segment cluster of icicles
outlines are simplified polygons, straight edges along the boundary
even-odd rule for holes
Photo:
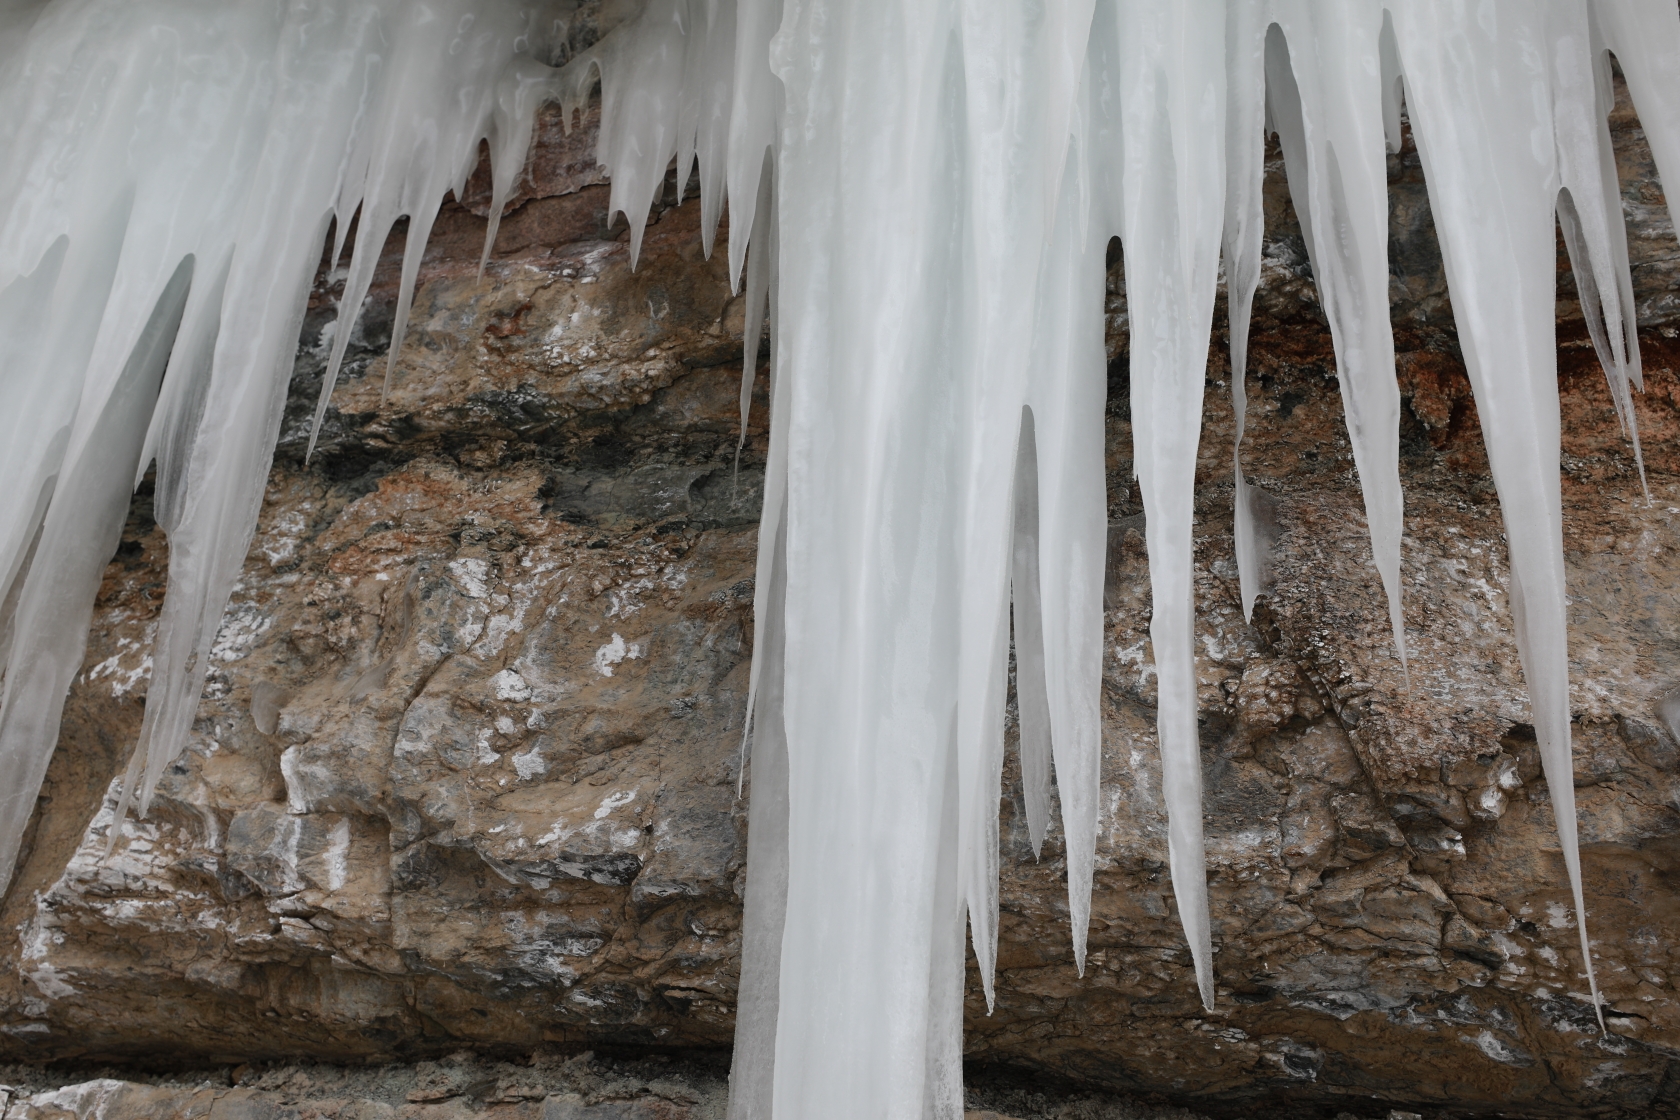
[[[1672,0],[652,0],[590,50],[562,60],[573,0],[0,0],[0,642],[0,866],[10,868],[56,738],[62,700],[81,662],[92,601],[137,480],[155,463],[157,519],[170,537],[170,574],[141,739],[121,788],[140,808],[188,736],[220,618],[252,537],[322,238],[360,216],[342,306],[353,317],[394,220],[410,217],[396,341],[436,206],[464,183],[488,141],[498,215],[523,168],[536,107],[548,98],[577,109],[601,81],[600,155],[636,248],[667,169],[698,167],[707,249],[728,196],[730,276],[744,279],[751,324],[772,322],[772,419],[757,585],[749,874],[732,1117],[954,1117],[961,1114],[960,1055],[965,918],[990,1000],[996,946],[999,795],[1010,649],[1016,656],[1024,798],[1035,849],[1049,826],[1053,763],[1066,850],[1074,958],[1083,969],[1098,812],[1105,516],[1103,283],[1107,240],[1124,243],[1136,472],[1146,512],[1160,752],[1174,890],[1203,1002],[1215,998],[1201,831],[1191,569],[1193,485],[1212,317],[1223,260],[1239,418],[1249,305],[1260,273],[1263,135],[1276,131],[1327,319],[1378,567],[1402,661],[1397,387],[1388,314],[1386,153],[1398,149],[1402,106],[1414,128],[1509,541],[1514,625],[1578,914],[1581,900],[1571,781],[1554,324],[1554,235],[1561,223],[1609,386],[1630,436],[1639,367],[1618,188],[1606,124],[1614,51],[1665,179],[1680,172],[1680,23]],[[1255,597],[1254,534],[1238,465],[1236,538],[1245,608]],[[322,408],[352,331],[338,328]],[[760,338],[748,328],[744,410]]]

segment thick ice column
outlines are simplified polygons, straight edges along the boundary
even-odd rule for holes
[[[784,710],[786,671],[788,409],[776,407],[779,379],[776,329],[778,240],[767,167],[755,213],[753,250],[760,289],[767,289],[771,325],[770,432],[755,577],[755,648],[751,668],[742,761],[745,768],[750,736],[753,785],[749,822],[748,878],[744,908],[741,986],[731,1070],[728,1120],[768,1120],[772,1118],[782,950],[787,901],[789,828],[786,724]],[[746,328],[745,362],[756,363],[759,333],[751,317]],[[752,382],[750,370],[743,373],[742,424],[743,441]],[[748,309],[757,305],[749,282]]]
[[[1460,7],[1406,0],[1393,7],[1394,24],[1407,81],[1408,102],[1452,294],[1455,318],[1506,527],[1511,563],[1511,614],[1531,702],[1533,721],[1575,906],[1587,979],[1597,1005],[1580,874],[1571,761],[1565,570],[1562,545],[1560,478],[1560,414],[1556,379],[1554,202],[1560,185],[1550,97],[1534,95],[1555,88],[1550,67],[1556,52],[1586,48],[1584,10],[1570,3],[1511,0],[1480,5],[1474,13]]]
[[[956,416],[966,370],[949,339],[960,318],[965,212],[963,88],[953,9],[947,5],[863,5],[835,0],[803,0],[788,6],[770,58],[786,89],[786,123],[778,170],[781,243],[777,322],[780,369],[776,406],[788,417],[787,640],[784,718],[788,736],[789,861],[774,1082],[775,1116],[803,1120],[960,1116],[960,1071],[952,1067],[960,1025],[961,899],[956,893],[956,683],[963,462]]]
[[[1131,372],[1135,466],[1146,510],[1152,605],[1151,639],[1158,676],[1157,725],[1169,822],[1169,858],[1179,914],[1189,941],[1202,1000],[1210,1007],[1214,997],[1201,809],[1202,780],[1195,677],[1192,522],[1202,400],[1224,213],[1225,73],[1225,4],[1209,2],[1120,5],[1118,15],[1120,95],[1124,159],[1122,178],[1126,285],[1131,324]]]

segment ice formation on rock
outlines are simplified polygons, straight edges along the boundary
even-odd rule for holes
[[[1327,320],[1398,658],[1404,658],[1397,392],[1387,302],[1385,157],[1408,115],[1422,155],[1463,346],[1510,539],[1513,620],[1578,915],[1583,911],[1572,799],[1553,300],[1554,222],[1561,224],[1618,414],[1632,438],[1640,373],[1616,177],[1605,124],[1614,51],[1665,179],[1680,172],[1680,21],[1671,0],[1029,0],[644,0],[613,33],[559,67],[569,0],[10,0],[0,9],[0,469],[0,655],[0,865],[10,868],[49,757],[97,586],[135,479],[153,463],[172,567],[142,738],[122,787],[141,807],[188,732],[217,626],[254,528],[310,279],[329,228],[336,262],[359,215],[322,410],[387,231],[411,217],[397,320],[398,343],[432,215],[490,144],[498,214],[526,157],[535,107],[549,97],[577,109],[601,84],[600,156],[637,253],[648,210],[669,169],[698,172],[708,249],[728,198],[730,271],[747,289],[744,414],[766,312],[771,325],[771,430],[759,561],[751,709],[754,797],[733,1117],[958,1116],[965,920],[989,1000],[996,952],[998,825],[1008,667],[1015,652],[1025,798],[1035,848],[1050,824],[1052,767],[1066,845],[1074,954],[1082,969],[1097,826],[1105,520],[1102,280],[1107,239],[1123,241],[1137,477],[1146,508],[1160,747],[1173,883],[1203,1002],[1215,999],[1202,840],[1193,636],[1191,508],[1209,338],[1223,258],[1239,416],[1249,308],[1259,273],[1263,133],[1276,131]],[[1238,458],[1236,540],[1245,609],[1258,593],[1254,526]]]

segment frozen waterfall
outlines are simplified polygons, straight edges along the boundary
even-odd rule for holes
[[[1264,135],[1277,133],[1333,346],[1377,573],[1403,665],[1398,393],[1389,320],[1385,154],[1414,128],[1510,546],[1513,622],[1577,914],[1584,915],[1573,810],[1554,314],[1555,233],[1560,223],[1617,414],[1638,449],[1631,390],[1642,385],[1625,239],[1608,130],[1611,52],[1622,68],[1663,178],[1680,183],[1680,17],[1670,0],[650,0],[586,52],[562,58],[572,0],[0,0],[0,471],[0,863],[9,873],[54,746],[65,692],[80,666],[93,599],[137,479],[153,465],[172,565],[144,723],[122,790],[140,812],[191,728],[215,633],[256,524],[310,283],[330,229],[334,262],[349,254],[343,314],[360,308],[386,234],[410,217],[392,365],[436,207],[466,181],[488,141],[496,189],[489,237],[525,161],[538,105],[582,106],[600,83],[600,156],[635,252],[666,171],[697,168],[708,251],[728,199],[730,272],[747,292],[746,377],[770,320],[772,418],[758,571],[752,692],[752,834],[732,1118],[960,1117],[965,931],[990,1001],[997,940],[998,819],[1010,650],[1017,665],[1025,803],[1035,847],[1060,809],[1075,959],[1083,969],[1098,821],[1105,550],[1103,275],[1108,238],[1124,244],[1137,481],[1145,504],[1171,876],[1203,1003],[1217,995],[1203,856],[1191,573],[1194,479],[1216,293],[1225,278],[1239,418],[1250,302],[1259,276]],[[1235,539],[1245,609],[1257,594],[1254,524],[1238,459]],[[337,329],[319,417],[351,334]],[[1596,1005],[1585,916],[1577,923]]]

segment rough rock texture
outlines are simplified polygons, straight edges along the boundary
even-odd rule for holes
[[[488,1120],[723,1120],[728,1089],[722,1065],[673,1062],[663,1057],[629,1062],[597,1059],[590,1051],[568,1057],[544,1053],[518,1063],[479,1061],[468,1051],[401,1068],[350,1069],[318,1066],[238,1067],[132,1080],[116,1069],[70,1084],[59,1084],[30,1069],[0,1068],[9,1085],[0,1085],[0,1115],[6,1120],[465,1120],[468,1116]]]
[[[442,1059],[398,1066],[340,1067],[321,1065],[238,1066],[149,1075],[125,1069],[83,1069],[74,1081],[28,1066],[0,1066],[0,1117],[4,1120],[497,1120],[724,1120],[727,1098],[727,1056],[650,1054],[635,1058],[542,1051],[517,1062],[487,1060],[461,1050]],[[1207,1120],[1184,1109],[1075,1092],[1052,1092],[1002,1085],[973,1087],[965,1120]]]
[[[484,192],[447,206],[426,256],[416,313],[387,405],[379,404],[396,258],[366,307],[314,461],[302,460],[339,275],[324,267],[262,516],[193,735],[147,820],[123,823],[108,855],[113,779],[137,731],[167,550],[142,491],[104,585],[86,659],[23,860],[0,914],[0,1055],[19,1060],[422,1060],[468,1048],[511,1056],[555,1045],[727,1047],[732,1034],[746,811],[736,792],[765,413],[760,395],[737,479],[733,468],[742,312],[672,183],[633,273],[583,134],[562,137],[551,117],[484,284],[475,281]],[[1638,402],[1655,505],[1646,505],[1566,280],[1559,304],[1576,766],[1590,921],[1611,1036],[1595,1027],[1506,611],[1509,584],[1499,514],[1455,337],[1414,149],[1392,160],[1396,326],[1403,390],[1409,683],[1393,655],[1348,450],[1329,345],[1286,194],[1273,167],[1267,271],[1256,315],[1246,469],[1266,494],[1270,588],[1250,626],[1241,616],[1230,536],[1229,402],[1216,330],[1199,482],[1197,595],[1218,1010],[1200,1009],[1165,872],[1141,508],[1131,484],[1124,302],[1112,297],[1105,797],[1087,977],[1072,971],[1058,836],[1032,861],[1013,776],[1006,777],[1003,918],[997,1012],[988,1017],[972,983],[966,1047],[978,1067],[1011,1066],[1226,1112],[1270,1100],[1291,1108],[1553,1115],[1680,1111],[1680,889],[1680,458],[1680,258],[1636,121],[1625,109],[1616,119],[1641,304],[1648,390]]]

